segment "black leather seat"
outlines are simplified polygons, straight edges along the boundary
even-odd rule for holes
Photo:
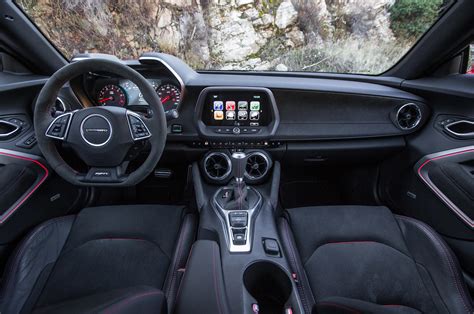
[[[411,218],[393,215],[387,207],[345,206],[291,208],[280,221],[279,225],[285,251],[292,265],[292,270],[298,279],[299,293],[307,313],[380,313],[474,313],[472,301],[465,286],[457,260],[443,240],[432,228],[421,222]]]
[[[195,235],[196,221],[195,215],[186,213],[184,207],[147,205],[111,206],[84,209],[77,215],[55,218],[40,225],[27,236],[14,254],[7,267],[3,282],[0,313],[94,313],[98,312],[123,313],[166,313],[168,308],[173,305],[179,279]]]

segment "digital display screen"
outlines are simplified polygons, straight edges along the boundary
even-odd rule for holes
[[[236,91],[212,92],[207,95],[203,111],[203,115],[202,119],[205,124],[211,126],[267,126],[269,123],[269,102],[267,94],[262,92]]]

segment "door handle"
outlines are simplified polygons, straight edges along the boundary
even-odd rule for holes
[[[474,123],[473,121],[465,120],[459,120],[448,124],[444,127],[445,131],[449,134],[456,137],[468,139],[470,138],[474,138]]]

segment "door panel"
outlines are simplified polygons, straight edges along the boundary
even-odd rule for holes
[[[470,263],[474,257],[474,138],[450,133],[446,126],[456,121],[474,121],[474,75],[454,75],[447,77],[422,79],[402,82],[402,88],[424,98],[432,111],[430,119],[421,131],[406,137],[407,149],[384,164],[381,174],[380,193],[384,200],[399,213],[417,218],[428,223],[444,236],[459,258],[466,276],[474,278],[474,264]],[[465,131],[464,126],[455,130]]]
[[[463,221],[468,226],[474,229],[474,146],[469,146],[428,155],[424,157],[416,164],[414,169],[418,175],[423,181],[449,209]]]
[[[61,179],[49,168],[36,144],[32,119],[32,110],[35,99],[45,81],[45,77],[29,75],[17,75],[9,73],[0,73],[0,272],[4,271],[3,267],[9,255],[18,242],[31,228],[44,221],[57,216],[65,215],[76,210],[83,205],[88,191],[71,185]]]

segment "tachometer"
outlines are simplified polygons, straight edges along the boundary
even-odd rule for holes
[[[173,109],[177,109],[180,103],[181,99],[181,93],[180,89],[176,86],[171,84],[167,84],[160,86],[157,91],[157,93],[163,105],[165,112]]]
[[[98,103],[101,105],[113,106],[117,106],[124,107],[127,103],[127,97],[123,89],[118,86],[113,84],[109,84],[104,86],[99,92],[97,98]]]

